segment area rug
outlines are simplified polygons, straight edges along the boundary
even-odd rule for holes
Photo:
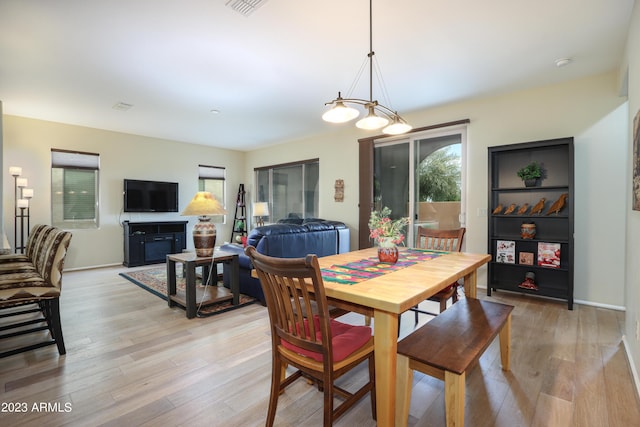
[[[148,269],[120,273],[121,276],[142,288],[166,301],[167,283],[166,270],[166,266],[162,265]],[[204,306],[198,311],[198,316],[209,316],[222,313],[246,306],[258,301],[254,298],[240,293],[240,301],[239,305],[234,305],[229,301],[224,301]],[[185,280],[182,276],[179,266],[177,266],[176,277],[176,284],[177,288],[184,291],[185,287]],[[202,287],[201,280],[198,276],[196,280],[196,287]]]

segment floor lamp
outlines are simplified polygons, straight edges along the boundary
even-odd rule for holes
[[[33,189],[27,188],[28,182],[27,178],[21,177],[22,171],[22,167],[10,167],[9,172],[14,178],[15,201],[14,202],[14,244],[15,252],[23,254],[25,250],[25,218],[27,223],[26,229],[26,233],[28,237],[30,226],[30,220],[29,203],[34,194]],[[18,231],[18,219],[20,219],[20,234]],[[20,235],[20,245],[18,245],[18,234]]]

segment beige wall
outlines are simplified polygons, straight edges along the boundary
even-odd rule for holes
[[[617,74],[613,72],[562,84],[472,100],[406,115],[416,127],[469,118],[467,153],[467,225],[466,251],[487,252],[487,217],[478,216],[478,210],[487,209],[487,146],[574,135],[576,143],[576,232],[575,299],[615,307],[624,307],[624,255],[603,248],[624,248],[627,189],[626,169],[619,166],[628,162],[628,117],[625,100],[617,95]],[[329,133],[245,153],[10,116],[4,116],[4,171],[11,165],[21,165],[37,195],[33,199],[32,222],[49,222],[50,148],[57,148],[101,153],[101,229],[75,232],[67,266],[73,268],[122,263],[122,230],[120,223],[124,220],[180,220],[179,214],[122,214],[122,178],[170,180],[180,182],[180,208],[184,207],[196,189],[197,165],[201,163],[228,167],[227,203],[232,213],[238,184],[244,181],[251,201],[253,189],[253,167],[320,157],[320,217],[345,221],[352,230],[351,247],[357,247],[358,225],[358,139],[368,135],[350,125],[331,126]],[[5,227],[9,236],[13,235],[10,182],[4,180]],[[344,179],[344,202],[334,202],[335,179]],[[229,228],[225,225],[220,227],[220,241],[228,240]],[[486,285],[485,271],[481,271],[480,285]]]
[[[603,250],[603,248],[624,248],[625,241],[624,216],[627,193],[624,167],[627,154],[627,130],[626,100],[617,95],[617,73],[613,72],[562,84],[517,92],[448,105],[405,116],[416,127],[469,118],[467,153],[467,174],[466,251],[487,252],[487,216],[478,216],[478,209],[487,209],[487,147],[491,146],[567,136],[575,136],[576,172],[576,225],[575,296],[577,300],[618,308],[626,306],[623,294],[624,258],[619,251]],[[348,124],[335,126],[335,132],[247,153],[245,182],[252,183],[252,171],[254,167],[320,156],[320,217],[345,221],[352,230],[351,246],[357,248],[358,218],[358,139],[368,135]],[[344,203],[333,201],[334,180],[339,178],[345,181]],[[479,286],[486,286],[486,271],[482,270]]]
[[[615,307],[624,307],[624,255],[603,248],[624,248],[627,189],[626,169],[619,166],[628,162],[628,117],[625,100],[617,95],[616,72],[562,84],[462,102],[406,116],[417,127],[469,117],[467,153],[468,172],[467,176],[466,251],[487,252],[487,217],[478,216],[478,210],[487,209],[487,146],[567,136],[576,137],[576,234],[575,299]],[[227,205],[232,213],[238,184],[244,181],[251,201],[253,190],[253,167],[320,157],[320,217],[345,221],[352,230],[351,247],[357,248],[358,224],[358,139],[367,135],[350,125],[335,126],[333,132],[245,153],[10,116],[4,116],[4,170],[13,165],[21,165],[36,195],[32,201],[32,222],[50,222],[50,148],[57,148],[101,153],[101,225],[99,230],[76,231],[67,266],[73,268],[122,263],[123,253],[122,220],[182,220],[178,214],[122,214],[122,178],[131,178],[176,181],[180,183],[180,209],[184,207],[196,190],[197,165],[201,163],[227,167]],[[4,202],[5,228],[9,236],[13,236],[12,189],[9,181],[4,181]],[[335,179],[344,179],[344,202],[334,202]],[[220,241],[228,240],[229,226],[221,225],[219,233]],[[486,273],[481,271],[480,286],[486,285]]]
[[[8,171],[8,166],[21,166],[35,194],[31,202],[31,223],[51,223],[50,210],[50,148],[99,153],[101,165],[100,180],[100,229],[74,231],[65,267],[70,269],[123,263],[123,221],[170,221],[189,220],[188,233],[198,219],[189,217],[181,217],[179,213],[163,213],[151,214],[123,213],[123,178],[170,181],[179,183],[179,209],[183,210],[197,190],[198,164],[227,167],[227,185],[226,204],[233,219],[237,190],[244,173],[244,154],[240,152],[106,131],[12,116],[4,116],[3,171]],[[13,247],[13,181],[4,179],[3,204],[5,220],[5,229]],[[231,231],[229,225],[217,225],[219,241],[229,240]],[[187,241],[188,247],[193,247],[192,241],[188,235]]]
[[[626,308],[625,339],[635,374],[640,368],[640,344],[637,333],[640,316],[640,238],[640,212],[630,210],[631,154],[631,122],[640,107],[640,6],[635,2],[622,74],[628,75],[628,102],[619,96],[619,78],[616,72],[547,87],[476,99],[403,115],[416,127],[469,118],[467,153],[467,222],[466,251],[487,252],[487,218],[478,215],[478,210],[487,209],[487,146],[569,136],[575,136],[576,162],[575,296],[577,300],[606,306]],[[254,167],[320,157],[320,217],[345,221],[352,230],[352,248],[357,247],[358,225],[358,139],[368,135],[350,125],[335,125],[328,133],[245,153],[9,116],[4,116],[2,160],[4,174],[10,166],[21,166],[35,192],[32,206],[32,222],[50,222],[50,154],[51,147],[101,153],[101,229],[74,232],[66,267],[73,268],[122,263],[122,220],[181,220],[178,214],[137,215],[122,214],[122,178],[171,180],[180,182],[180,209],[184,208],[196,190],[197,165],[201,163],[227,167],[227,205],[232,212],[238,184],[244,182],[251,198]],[[13,239],[13,183],[3,175],[3,207],[5,232]],[[335,202],[333,196],[335,179],[344,179],[344,202]],[[231,229],[225,225],[219,227],[219,239],[227,241]],[[478,284],[486,286],[486,275],[483,271]],[[190,217],[190,227],[196,222]]]
[[[632,16],[626,52],[627,52],[628,74],[628,89],[629,107],[628,112],[629,124],[626,129],[629,135],[627,153],[628,157],[625,163],[627,167],[625,179],[627,199],[626,217],[627,227],[625,285],[624,295],[627,307],[625,322],[626,342],[634,371],[636,382],[639,386],[638,373],[640,369],[640,341],[638,335],[640,315],[640,258],[640,211],[631,211],[631,188],[632,172],[631,165],[632,153],[631,130],[633,119],[640,109],[640,2],[636,1]]]
[[[4,210],[0,210],[0,250],[2,251],[11,249],[11,247],[9,246],[4,227]],[[3,145],[3,104],[1,99],[0,102],[0,164],[2,163],[3,155],[3,151],[2,149]],[[4,184],[4,172],[7,171],[8,173],[8,169],[4,168],[2,170],[3,172],[0,176],[0,188],[3,188]],[[9,175],[8,179],[12,179]]]

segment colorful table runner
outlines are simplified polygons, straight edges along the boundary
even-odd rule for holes
[[[413,249],[408,249],[399,252],[399,258],[397,264],[392,264],[380,263],[377,257],[372,257],[353,262],[343,265],[333,265],[329,268],[321,269],[323,280],[350,285],[367,280],[398,270],[402,269],[420,262],[433,259],[448,252],[436,252],[427,250]]]

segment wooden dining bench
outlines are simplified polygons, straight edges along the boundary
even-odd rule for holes
[[[500,352],[503,371],[509,371],[510,347],[510,333],[511,313],[513,306],[470,298],[464,298],[403,339],[398,343],[397,400],[396,425],[406,426],[408,421],[413,369],[444,381],[445,385],[445,414],[447,426],[464,426],[465,390],[465,377],[497,335],[500,334]]]

